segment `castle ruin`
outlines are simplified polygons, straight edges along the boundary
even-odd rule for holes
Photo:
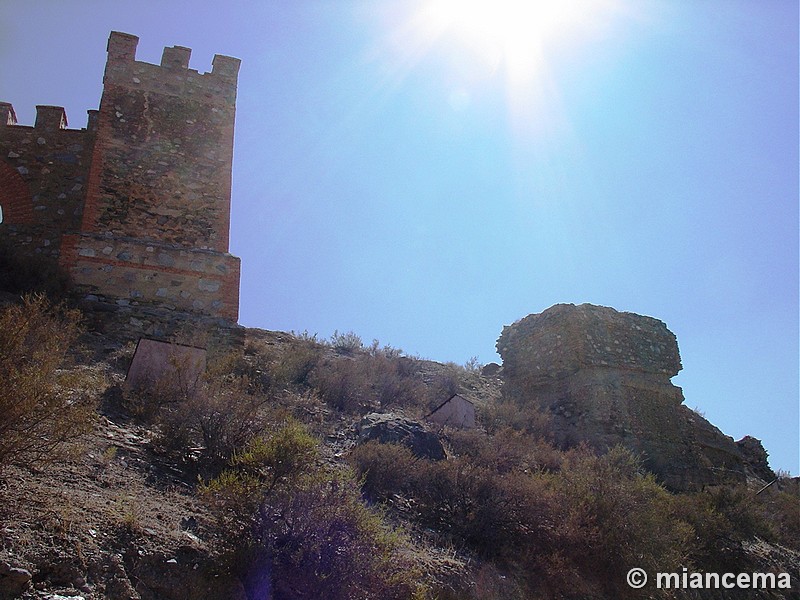
[[[138,37],[114,31],[109,37],[100,108],[89,112],[86,129],[68,129],[65,110],[57,106],[38,106],[34,127],[18,124],[12,104],[0,102],[0,204],[4,213],[0,233],[20,255],[38,256],[57,263],[66,271],[76,290],[86,297],[122,306],[157,306],[234,322],[238,320],[240,260],[229,253],[231,178],[236,92],[240,59],[216,54],[211,71],[205,74],[189,68],[191,49],[179,46],[164,48],[160,66],[135,60]]]

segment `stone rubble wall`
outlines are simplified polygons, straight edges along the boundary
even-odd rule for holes
[[[62,129],[60,120],[55,123],[46,117],[53,113],[63,115],[63,107],[37,107],[37,121],[35,126],[18,125],[15,118],[7,119],[8,114],[13,114],[13,107],[6,102],[3,106],[6,119],[0,118],[0,203],[3,207],[4,221],[1,227],[3,237],[22,255],[36,255],[57,260],[60,253],[62,236],[65,231],[77,230],[81,222],[95,133],[88,129]]]
[[[192,312],[183,311],[161,304],[133,301],[121,304],[119,299],[90,295],[79,304],[89,329],[120,340],[137,340],[143,337],[198,346],[208,349],[209,355],[223,354],[234,348],[243,347],[245,338],[245,328],[224,318],[202,315]]]
[[[516,357],[524,357],[523,369],[532,364],[540,376],[558,376],[584,368],[606,367],[671,376],[676,375],[681,368],[677,340],[661,320],[618,311],[611,308],[586,304],[581,305],[559,304],[542,313],[530,315],[504,329],[498,341],[498,351],[504,359],[503,369],[517,369]],[[507,360],[503,350],[514,345],[515,352],[506,352]]]
[[[660,320],[599,306],[562,304],[525,318],[503,329],[496,347],[503,359],[504,396],[518,403],[533,403],[551,416],[555,441],[564,448],[585,443],[601,452],[620,444],[641,456],[645,467],[673,490],[689,490],[712,484],[740,482],[753,473],[735,442],[702,417],[684,406],[682,390],[669,380],[681,367],[676,338]]]
[[[107,290],[113,290],[112,296],[122,305],[132,302],[156,301],[174,309],[217,316],[236,321],[238,316],[240,261],[236,256],[205,250],[178,248],[168,245],[143,242],[135,239],[106,236],[70,235],[65,237],[63,261],[82,293],[96,295],[107,295]]]

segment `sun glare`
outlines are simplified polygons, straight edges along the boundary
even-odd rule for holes
[[[543,54],[545,45],[560,38],[580,35],[579,31],[595,13],[601,0],[433,0],[425,6],[423,19],[434,35],[455,34],[480,57],[496,67],[502,66],[511,81],[520,82],[534,77],[544,58]]]
[[[396,86],[419,65],[433,58],[441,64],[452,66],[452,74],[441,78],[441,84],[447,87],[448,101],[454,111],[465,113],[477,98],[489,98],[492,94],[483,94],[482,86],[503,85],[508,116],[515,134],[540,134],[544,130],[556,132],[568,127],[563,119],[559,86],[559,71],[578,55],[573,52],[605,38],[618,29],[617,20],[631,10],[630,0],[414,0],[411,12],[387,11],[387,22],[393,23],[384,42],[392,54],[391,68],[385,70],[387,87]]]
[[[554,71],[561,58],[572,49],[591,42],[595,36],[602,33],[620,11],[625,0],[422,0],[412,21],[417,43],[402,46],[408,55],[418,57],[435,48],[447,48],[450,55],[456,59],[455,65],[464,74],[466,64],[477,74],[499,75],[503,78],[510,115],[517,131],[547,123],[552,127],[558,120],[558,90],[555,85]],[[467,77],[474,86],[479,78]]]

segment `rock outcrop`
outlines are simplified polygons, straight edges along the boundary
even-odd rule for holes
[[[602,452],[618,443],[641,455],[645,466],[670,488],[676,490],[697,489],[708,484],[743,481],[752,472],[736,443],[701,416],[684,406],[682,390],[670,382],[682,367],[675,335],[660,320],[599,306],[559,304],[541,313],[530,315],[503,330],[496,346],[503,360],[504,395],[520,403],[534,402],[552,416],[555,440],[560,446],[568,447],[583,442]]]
[[[776,477],[775,472],[769,467],[768,460],[768,455],[760,440],[748,435],[737,441],[736,444],[740,451],[751,473],[765,481],[773,481]]]
[[[371,413],[364,416],[359,426],[359,440],[363,443],[371,440],[375,440],[381,443],[389,443],[407,446],[417,457],[435,460],[440,460],[446,458],[445,450],[436,434],[427,430],[422,424],[394,413]]]

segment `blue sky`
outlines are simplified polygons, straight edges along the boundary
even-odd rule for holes
[[[498,360],[493,346],[504,325],[560,302],[590,302],[661,318],[677,336],[685,370],[673,381],[683,387],[687,402],[736,439],[750,433],[764,441],[774,467],[798,472],[798,9],[796,1],[651,1],[597,0],[578,17],[544,33],[525,49],[536,57],[520,82],[500,41],[464,27],[458,15],[437,29],[422,16],[432,1],[300,1],[229,3],[0,0],[0,100],[13,102],[21,124],[33,124],[35,104],[65,105],[71,127],[85,127],[85,110],[98,107],[107,36],[113,28],[140,36],[137,59],[158,64],[164,46],[181,45],[193,48],[191,68],[208,71],[215,52],[242,58],[236,126],[231,251],[242,258],[241,323],[262,328],[313,332],[354,331],[367,342],[374,339],[440,361]]]

